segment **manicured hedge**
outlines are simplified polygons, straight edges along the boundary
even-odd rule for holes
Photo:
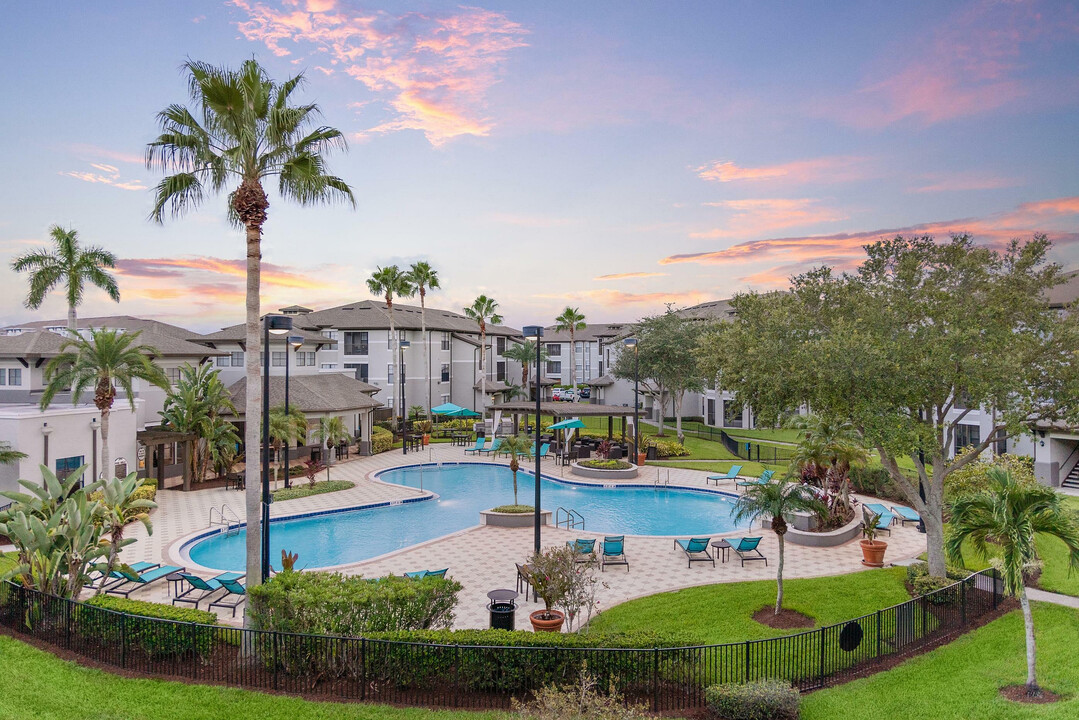
[[[350,481],[338,480],[328,481],[320,482],[313,486],[307,485],[295,485],[290,488],[282,488],[272,493],[274,501],[285,501],[325,493],[349,489],[355,487],[355,483]]]
[[[372,428],[371,439],[371,448],[373,455],[390,450],[392,447],[394,439],[393,433],[384,428],[376,426]]]
[[[213,646],[213,630],[202,626],[217,624],[217,614],[195,609],[102,595],[89,598],[85,605],[77,608],[77,629],[85,639],[115,642],[120,642],[121,627],[129,648],[138,647],[151,656],[157,657],[190,653],[193,645],[200,656],[207,657]],[[115,613],[123,613],[127,616],[122,619]],[[168,620],[173,622],[162,623],[158,620]]]
[[[706,688],[705,693],[710,716],[724,720],[798,720],[800,711],[800,693],[786,681],[774,680],[762,680],[743,684],[731,684],[717,685]]]
[[[653,438],[648,439],[648,445],[655,447],[659,458],[665,458],[691,455],[690,451],[681,444],[676,441],[661,440]]]

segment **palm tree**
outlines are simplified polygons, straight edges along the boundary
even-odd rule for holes
[[[45,386],[40,401],[41,410],[47,408],[58,392],[70,390],[73,404],[77,404],[83,394],[91,385],[94,389],[94,403],[101,415],[101,466],[105,478],[113,477],[109,447],[109,424],[111,411],[118,387],[123,390],[134,413],[135,407],[133,384],[134,380],[142,380],[167,390],[169,384],[164,372],[150,359],[158,354],[152,346],[136,343],[141,331],[130,333],[118,330],[102,329],[91,329],[89,339],[73,332],[60,346],[60,353],[47,364],[44,373]]]
[[[481,412],[485,412],[487,399],[486,392],[486,376],[485,369],[486,341],[487,323],[500,324],[503,319],[501,315],[497,313],[498,303],[493,298],[489,298],[485,295],[480,295],[473,302],[471,306],[464,308],[464,314],[478,323],[481,341],[480,345],[479,368],[481,379]]]
[[[290,405],[287,414],[284,405],[273,408],[270,413],[269,432],[270,439],[275,451],[275,455],[279,457],[282,446],[293,442],[306,441],[308,428],[306,416],[300,409]],[[289,483],[289,468],[285,468],[286,487]],[[275,471],[275,486],[278,479],[278,473]],[[277,468],[281,467],[280,461]]]
[[[1037,560],[1036,536],[1040,533],[1060,539],[1067,546],[1070,569],[1079,569],[1079,520],[1063,506],[1061,496],[1049,487],[1018,482],[1006,468],[994,467],[987,471],[990,483],[988,490],[957,498],[951,505],[950,531],[945,544],[946,555],[954,562],[962,564],[962,546],[968,542],[974,553],[984,559],[992,555],[990,545],[1000,548],[999,570],[1003,579],[1004,593],[1019,597],[1024,620],[1027,658],[1027,695],[1036,697],[1041,692],[1036,679],[1036,651],[1033,619],[1025,585],[1025,574]]]
[[[779,550],[777,573],[777,595],[774,614],[779,614],[782,609],[785,535],[796,511],[821,512],[822,505],[805,485],[785,483],[778,481],[759,484],[750,488],[736,501],[734,517],[735,523],[747,520],[751,523],[762,517],[771,518],[771,526],[778,538]]]
[[[42,250],[27,253],[14,259],[10,265],[15,272],[29,272],[29,290],[25,303],[27,309],[36,310],[41,306],[47,294],[61,283],[65,285],[68,308],[67,328],[71,331],[77,330],[76,308],[82,301],[86,282],[90,282],[106,292],[113,301],[120,302],[120,293],[115,278],[102,268],[115,268],[116,258],[114,254],[97,246],[82,248],[79,244],[77,231],[54,225],[49,229],[55,246],[54,253]]]
[[[175,216],[201,204],[207,192],[217,193],[229,189],[228,204],[230,217],[245,228],[247,269],[245,336],[246,419],[245,444],[247,449],[245,506],[247,519],[259,518],[259,475],[259,424],[262,396],[259,380],[261,235],[269,204],[262,182],[276,175],[281,196],[305,206],[335,200],[346,200],[355,206],[352,190],[342,179],[327,173],[325,154],[330,150],[347,146],[342,132],[329,126],[311,127],[321,114],[317,104],[293,105],[291,95],[304,80],[301,74],[276,84],[255,60],[248,60],[237,70],[190,61],[185,64],[193,110],[176,103],[157,114],[162,134],[147,147],[147,166],[158,166],[168,175],[158,184],[151,219],[163,223],[166,207]],[[246,563],[248,581],[257,583],[260,575],[261,546],[258,532],[247,532]]]
[[[349,435],[340,416],[321,418],[315,432],[315,436],[318,441],[326,450],[327,481],[329,479],[329,469],[332,464],[332,459],[338,446],[349,439]]]
[[[373,294],[384,296],[389,317],[392,359],[394,380],[390,387],[394,404],[395,413],[403,422],[405,407],[399,407],[398,387],[402,382],[399,365],[399,342],[396,330],[393,309],[393,298],[411,297],[416,291],[407,273],[403,273],[396,264],[385,268],[377,267],[375,273],[367,281],[368,290]]]
[[[14,464],[17,461],[28,457],[25,453],[15,450],[6,442],[0,442],[0,465]]]
[[[108,538],[108,554],[102,571],[104,578],[108,578],[116,567],[117,557],[122,547],[135,540],[124,541],[124,533],[126,525],[136,520],[142,522],[148,535],[152,535],[153,530],[148,511],[158,506],[154,501],[136,496],[136,491],[147,481],[137,477],[136,473],[130,473],[124,478],[112,477],[102,484],[99,510],[102,526],[102,535]],[[104,589],[106,582],[99,582],[95,595],[99,595]]]
[[[180,377],[175,386],[167,394],[161,414],[164,424],[171,429],[181,432],[195,434],[196,438],[190,442],[190,473],[184,473],[198,481],[204,480],[209,466],[214,444],[235,444],[237,439],[235,427],[220,418],[223,413],[237,414],[227,389],[220,380],[219,371],[211,367],[208,363],[195,366],[185,363],[180,369]],[[185,489],[189,489],[189,484],[185,484]]]
[[[531,460],[532,456],[532,450],[533,444],[531,438],[525,435],[514,435],[503,438],[498,452],[508,454],[510,458],[509,467],[513,477],[514,505],[517,505],[518,495],[517,473],[520,468],[519,459]]]
[[[526,338],[521,344],[514,344],[503,353],[503,357],[509,360],[519,362],[522,366],[522,377],[521,388],[527,388],[529,384],[530,366],[536,359],[536,348],[535,341]],[[550,358],[545,347],[540,348],[540,363]],[[538,393],[539,380],[537,371],[536,388]]]
[[[865,463],[869,457],[861,435],[851,422],[836,420],[816,414],[794,416],[784,424],[788,427],[804,431],[804,436],[799,440],[791,459],[791,465],[800,469],[802,479],[818,485],[829,492],[830,509],[833,514],[848,519],[850,506],[849,495],[850,490],[849,475],[852,465]]]
[[[432,400],[429,355],[429,340],[427,336],[425,318],[425,298],[427,289],[440,289],[440,283],[437,271],[427,262],[421,261],[412,264],[408,273],[408,278],[411,284],[418,290],[421,306],[421,328],[423,344],[423,357],[426,386],[426,398],[427,420],[431,419]]]
[[[577,389],[576,360],[575,335],[576,331],[587,328],[584,314],[580,313],[578,308],[572,308],[567,306],[560,315],[555,318],[556,324],[556,331],[568,332],[570,336],[570,359],[571,373],[574,402],[578,402]]]

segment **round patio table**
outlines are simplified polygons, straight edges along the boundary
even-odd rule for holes
[[[711,543],[712,547],[721,552],[721,562],[725,563],[728,559],[730,550],[733,546],[726,540],[721,539]]]

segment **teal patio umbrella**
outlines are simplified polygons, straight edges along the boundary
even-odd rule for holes
[[[548,430],[562,430],[563,432],[560,437],[559,448],[560,452],[564,444],[568,443],[568,439],[564,431],[573,429],[577,429],[586,427],[585,423],[579,419],[573,418],[549,425]]]
[[[453,403],[445,403],[431,409],[432,414],[445,415],[452,415],[466,409]]]
[[[480,414],[466,408],[458,408],[458,410],[449,412],[441,413],[450,417],[461,418],[471,418],[480,417]]]

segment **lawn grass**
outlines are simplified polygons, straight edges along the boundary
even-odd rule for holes
[[[319,482],[314,486],[296,484],[289,488],[282,488],[271,493],[275,502],[285,501],[331,492],[354,488],[356,484],[350,481],[333,480]]]
[[[60,660],[52,655],[5,636],[0,636],[0,655],[4,660],[4,687],[0,715],[7,720],[195,720],[330,720],[489,720],[505,718],[505,714],[399,708],[380,705],[316,702],[235,689],[156,680],[127,679]]]
[[[649,596],[617,605],[599,615],[590,625],[593,630],[606,632],[651,630],[685,636],[703,644],[715,644],[773,637],[802,630],[776,630],[752,620],[752,615],[761,608],[775,605],[776,585],[774,579],[702,586]],[[887,568],[836,576],[787,580],[784,584],[784,606],[815,618],[817,626],[833,624],[903,602],[911,598],[904,586],[905,568]]]
[[[1030,718],[1045,720],[1064,720],[1079,717],[1079,665],[1074,658],[1074,648],[1079,632],[1079,612],[1063,607],[1034,603],[1034,614],[1037,639],[1039,683],[1048,690],[1069,696],[1069,700],[1047,705],[1021,705],[999,698],[998,687],[1025,682],[1025,649],[1021,614],[1016,611],[925,655],[911,660],[889,671],[805,696],[802,707],[802,720],[830,720],[848,715],[853,710],[871,708],[873,717],[912,720],[1020,720]]]
[[[794,429],[756,429],[724,428],[724,431],[731,437],[736,439],[740,438],[754,440],[764,443],[771,441],[777,443],[797,443],[799,439],[803,436],[805,431]]]
[[[1045,590],[1079,597],[1079,570],[1071,570],[1068,561],[1068,555],[1065,544],[1058,539],[1043,535],[1038,537],[1037,542],[1038,553],[1043,562],[1042,574],[1039,580],[1039,586]],[[1063,498],[1065,506],[1074,512],[1079,514],[1079,497],[1067,496]]]

